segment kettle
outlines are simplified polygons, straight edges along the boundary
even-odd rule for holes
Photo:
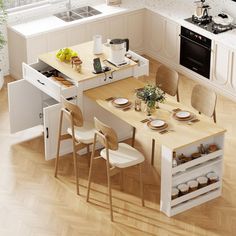
[[[208,12],[210,8],[210,6],[206,4],[205,5],[205,0],[201,0],[199,1],[195,1],[196,7],[195,11],[194,16],[199,19],[204,19],[208,18]]]
[[[115,64],[118,65],[119,65],[125,62],[125,55],[126,53],[129,49],[129,39],[112,39],[110,42],[110,61]]]

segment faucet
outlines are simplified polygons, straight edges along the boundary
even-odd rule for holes
[[[67,4],[66,2],[66,7],[68,11],[71,10],[72,7],[71,0],[68,0]]]

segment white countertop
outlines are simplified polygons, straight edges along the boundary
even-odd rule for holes
[[[181,25],[207,37],[211,39],[219,41],[231,47],[236,47],[236,29],[223,33],[216,35],[188,22],[184,21],[184,19],[190,17],[193,13],[194,9],[194,5],[192,1],[184,0],[134,0],[123,0],[121,6],[108,6],[104,3],[102,3],[106,1],[95,1],[90,5],[96,9],[102,12],[102,14],[70,22],[66,22],[52,15],[47,17],[25,23],[19,24],[12,26],[8,26],[16,32],[27,38],[33,37],[39,34],[54,31],[72,26],[82,24],[86,22],[90,22],[105,18],[109,16],[117,15],[123,13],[131,12],[135,10],[146,8],[155,12],[180,24]],[[213,1],[209,3],[211,7],[214,3],[214,10],[210,11],[212,15],[218,14],[221,10],[221,4]]]
[[[50,31],[54,31],[72,26],[73,25],[77,25],[82,24],[86,22],[89,22],[98,20],[111,16],[136,10],[141,9],[145,6],[137,1],[137,3],[135,4],[131,4],[131,1],[128,0],[125,4],[124,2],[121,6],[108,6],[104,3],[100,4],[89,4],[89,5],[98,10],[102,12],[101,14],[81,19],[69,22],[66,22],[53,15],[51,16],[32,21],[20,24],[14,25],[9,27],[24,37],[27,38],[33,37],[39,34],[45,33]]]

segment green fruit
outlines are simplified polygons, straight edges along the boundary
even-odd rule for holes
[[[63,54],[61,54],[59,59],[62,61],[66,60],[65,59],[65,55]]]

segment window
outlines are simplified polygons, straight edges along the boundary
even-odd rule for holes
[[[50,0],[4,0],[4,3],[5,9],[10,10],[15,10],[24,8],[24,6],[27,8],[35,7],[37,6],[46,4],[50,2]]]

